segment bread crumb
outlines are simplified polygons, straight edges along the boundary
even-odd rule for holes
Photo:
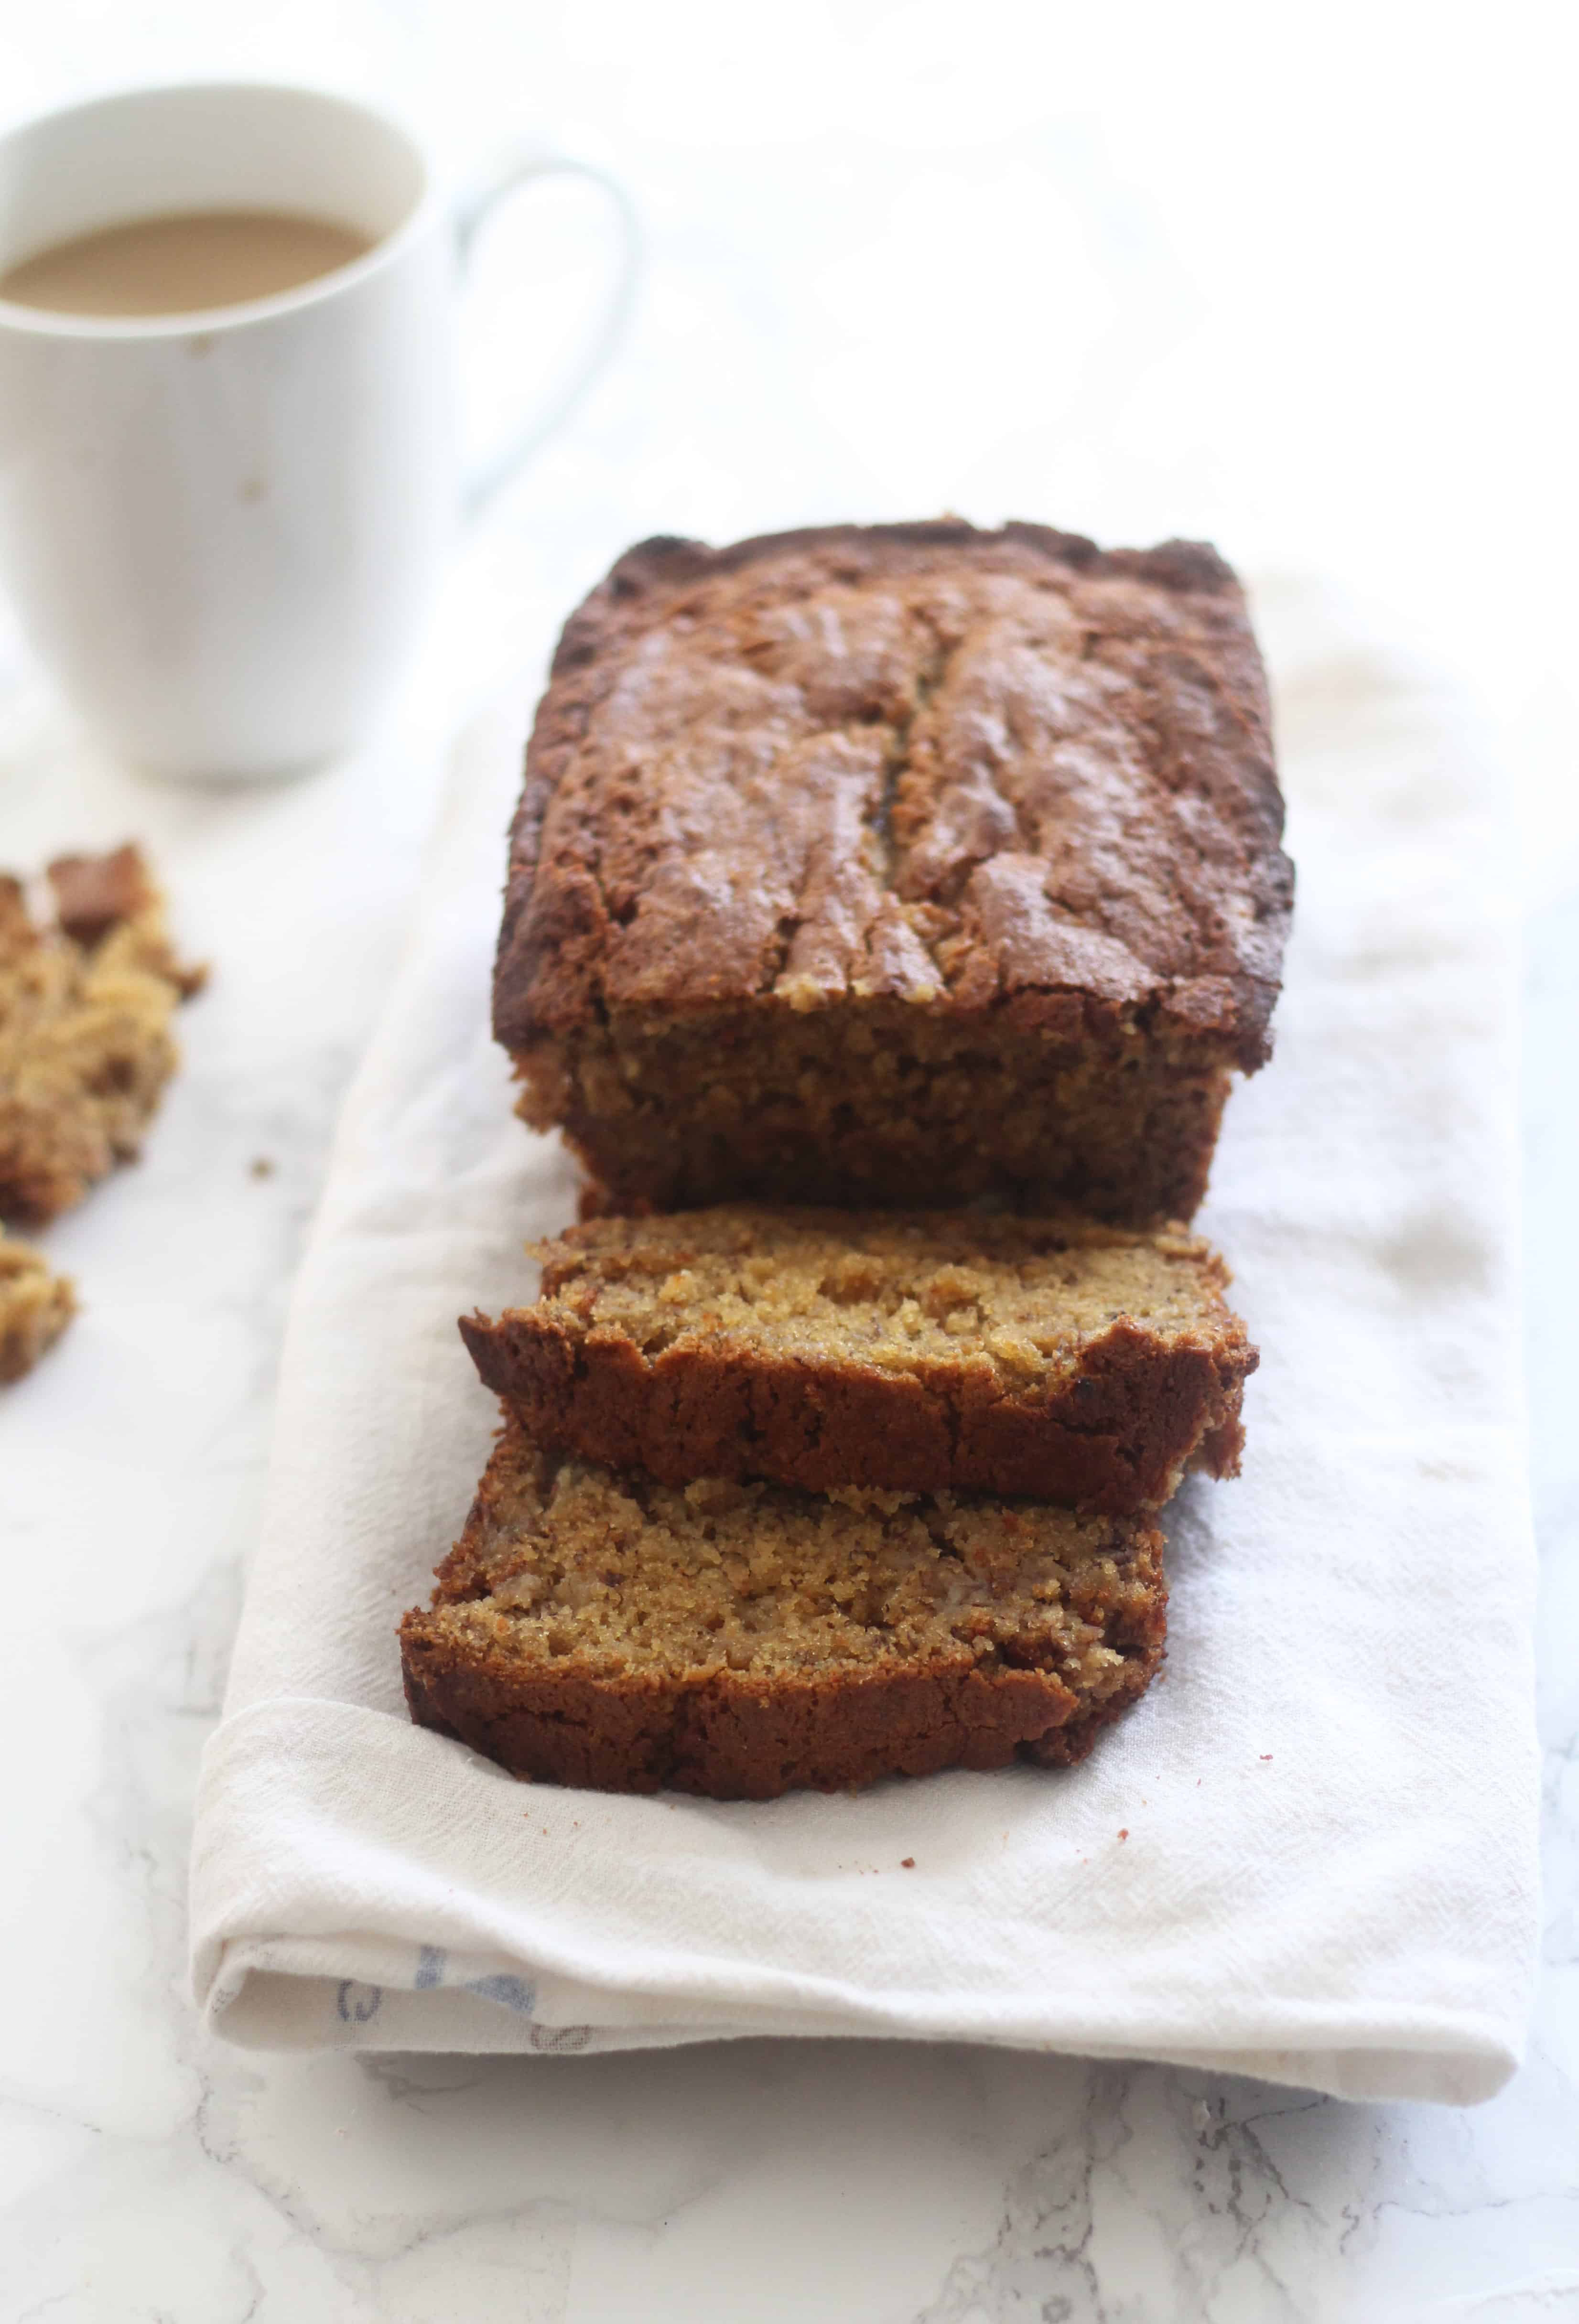
[[[130,844],[105,857],[63,857],[47,867],[59,913],[55,922],[33,920],[22,881],[0,872],[0,1211],[17,1221],[42,1225],[73,1204],[118,1164],[134,1159],[179,1056],[170,1025],[176,1008],[201,982],[201,974],[178,960],[169,942],[162,899],[141,853]]]
[[[42,1254],[25,1243],[7,1238],[0,1226],[0,1384],[20,1379],[62,1333],[77,1310],[71,1279],[55,1276]]]

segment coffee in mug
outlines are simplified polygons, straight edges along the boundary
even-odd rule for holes
[[[373,247],[371,238],[335,221],[263,210],[217,210],[141,218],[77,236],[49,247],[0,275],[0,299],[54,313],[99,317],[156,316],[197,312],[276,296],[347,265]]]
[[[172,776],[223,780],[314,765],[353,746],[402,669],[458,509],[477,503],[566,411],[614,345],[634,278],[635,239],[630,205],[618,184],[587,164],[540,152],[509,159],[467,203],[442,201],[422,148],[403,126],[367,106],[308,89],[225,83],[130,91],[32,123],[0,137],[0,558],[26,633],[85,719],[133,763]],[[575,375],[480,477],[464,478],[456,454],[456,294],[471,235],[492,205],[527,180],[565,171],[593,179],[614,199],[625,238],[609,302]]]

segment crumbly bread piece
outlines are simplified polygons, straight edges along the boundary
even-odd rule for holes
[[[512,1419],[501,1434],[460,1541],[440,1569],[431,1608],[409,1612],[400,1629],[407,1698],[414,1720],[466,1743],[518,1775],[612,1791],[680,1790],[725,1798],[768,1799],[797,1787],[835,1790],[950,1767],[996,1768],[1018,1757],[1067,1766],[1085,1756],[1098,1731],[1144,1691],[1163,1654],[1166,1596],[1159,1536],[1146,1525],[970,1497],[805,1493],[708,1479],[679,1489],[543,1452]]]
[[[615,1467],[641,1467],[671,1485],[701,1477],[761,1477],[822,1492],[844,1485],[1030,1496],[1118,1515],[1162,1506],[1191,1464],[1222,1476],[1238,1472],[1242,1384],[1259,1357],[1223,1296],[1229,1270],[1207,1243],[1180,1229],[1144,1235],[1076,1219],[1034,1220],[957,1213],[860,1213],[735,1206],[642,1219],[603,1218],[531,1248],[544,1272],[535,1306],[463,1318],[459,1327],[485,1383],[509,1404],[536,1440]]]
[[[118,1161],[133,1157],[179,1056],[169,1026],[177,1004],[201,985],[205,973],[179,963],[167,934],[163,903],[139,849],[128,844],[103,857],[65,857],[48,866],[58,917],[52,925],[34,921],[20,881],[0,874],[0,1214],[34,1224],[46,1222],[78,1200]]]
[[[42,1255],[27,1244],[7,1237],[0,1228],[0,1384],[14,1382],[27,1373],[60,1335],[77,1310],[71,1280],[53,1274]]]
[[[1027,523],[986,532],[955,521],[773,535],[717,550],[688,540],[650,540],[625,555],[567,624],[529,746],[495,972],[494,1028],[526,1084],[521,1111],[539,1128],[556,1124],[618,1201],[682,1209],[743,1196],[858,1205],[996,1199],[1032,1211],[1075,1205],[1129,1223],[1190,1216],[1203,1194],[1231,1073],[1263,1063],[1292,896],[1261,665],[1237,580],[1212,549],[1190,543],[1102,553],[1090,541]]]

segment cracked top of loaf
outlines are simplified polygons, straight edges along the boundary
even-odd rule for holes
[[[1075,1025],[1138,1024],[1251,1071],[1265,1059],[1292,894],[1261,663],[1235,576],[1209,546],[1103,551],[1084,539],[1024,522],[991,531],[947,521],[770,535],[724,549],[662,538],[630,549],[567,623],[529,745],[525,788],[514,825],[494,991],[495,1033],[514,1049],[623,1011],[681,1014],[751,1001],[804,1010],[875,996],[974,1013],[1032,994],[1071,996]]]

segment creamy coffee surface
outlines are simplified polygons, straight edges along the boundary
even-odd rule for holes
[[[275,296],[347,264],[372,247],[372,239],[335,222],[278,212],[216,210],[153,217],[116,225],[52,245],[0,275],[0,298],[48,311],[91,317],[145,317],[202,311]]]

